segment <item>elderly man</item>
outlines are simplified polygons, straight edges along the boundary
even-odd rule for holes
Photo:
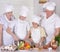
[[[45,11],[44,15],[45,15],[41,23],[41,24],[45,29],[47,34],[46,43],[47,45],[52,41],[53,37],[54,37],[59,34],[60,28],[60,20],[59,16],[55,13],[55,10],[56,4],[52,2],[48,2],[43,5],[44,9],[44,13]]]
[[[9,5],[6,5],[4,9],[4,12],[2,16],[0,16],[0,46],[4,45],[8,45],[12,44],[13,40],[12,36],[7,33],[6,30],[9,24],[13,19],[14,21],[13,10],[13,6]],[[16,39],[16,38],[15,37],[15,39]]]

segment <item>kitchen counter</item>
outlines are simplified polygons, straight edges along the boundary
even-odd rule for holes
[[[55,51],[51,50],[53,51],[43,50],[28,50],[30,51],[24,50],[26,51],[20,50],[20,52],[57,52]]]
[[[0,49],[0,52],[60,52],[60,51],[54,50],[50,50],[50,51],[45,49],[43,50],[24,50],[12,51],[1,51]]]
[[[4,50],[1,51],[1,46],[0,48],[0,52],[56,52],[60,52],[60,45],[56,50],[50,49],[40,49],[40,50],[36,48],[28,50],[22,50],[10,51],[2,51]]]

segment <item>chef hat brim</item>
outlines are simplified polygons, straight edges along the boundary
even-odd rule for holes
[[[32,22],[34,22],[38,24],[40,24],[41,17],[37,16],[38,15],[33,15],[32,18]]]
[[[29,11],[29,8],[25,6],[22,6],[20,10],[20,16],[28,17],[27,16]]]
[[[53,2],[48,2],[44,4],[43,7],[45,9],[51,10],[51,11],[55,10],[56,4]]]
[[[6,5],[5,8],[4,13],[11,12],[13,12],[13,8],[14,9],[12,5]]]

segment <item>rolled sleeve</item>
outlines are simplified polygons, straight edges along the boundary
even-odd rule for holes
[[[55,28],[60,28],[60,18],[57,18],[55,21]]]

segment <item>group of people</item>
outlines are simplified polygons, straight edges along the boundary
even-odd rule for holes
[[[60,20],[59,16],[55,13],[56,4],[53,2],[48,2],[44,4],[43,3],[43,7],[44,11],[41,17],[36,15],[33,15],[32,18],[31,23],[32,21],[32,27],[30,24],[28,20],[26,20],[27,18],[27,16],[30,10],[29,11],[28,7],[24,6],[21,7],[20,14],[18,19],[15,19],[14,15],[13,14],[13,6],[9,5],[5,7],[5,11],[3,15],[1,16],[0,17],[0,46],[5,45],[9,45],[13,44],[14,41],[22,40],[26,41],[27,40],[31,40],[29,41],[34,42],[35,46],[37,47],[42,43],[45,41],[46,41],[45,45],[49,45],[50,43],[55,37],[56,36],[59,34],[60,30]]]

